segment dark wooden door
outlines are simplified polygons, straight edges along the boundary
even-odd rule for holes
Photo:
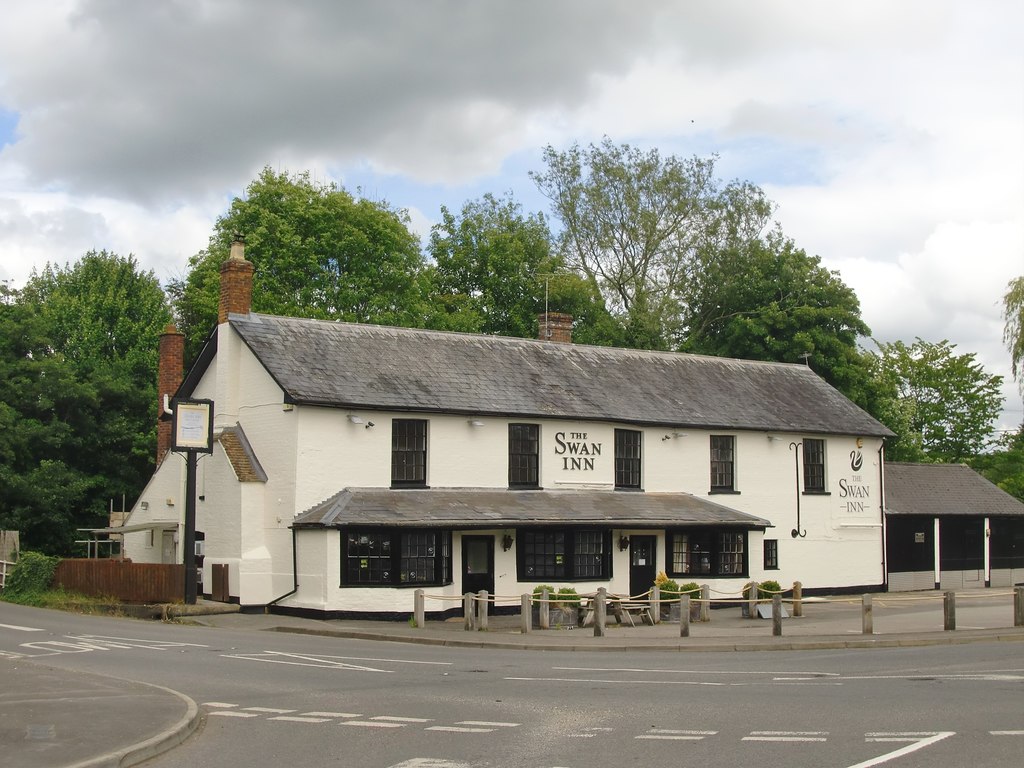
[[[465,536],[462,538],[463,594],[469,592],[476,593],[485,589],[490,595],[494,595],[494,536]]]
[[[651,589],[654,584],[657,573],[655,564],[656,542],[656,536],[630,536],[630,576],[629,587],[631,596],[640,595]]]

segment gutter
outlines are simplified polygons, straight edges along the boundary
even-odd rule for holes
[[[292,543],[293,577],[293,588],[289,591],[272,600],[265,605],[265,613],[270,613],[269,609],[280,601],[296,593],[299,587],[299,583],[297,573],[297,529],[292,525]]]

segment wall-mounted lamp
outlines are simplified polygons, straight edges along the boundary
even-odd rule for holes
[[[484,426],[484,422],[478,419],[471,419],[467,421],[469,425],[476,428]]]
[[[662,437],[662,441],[664,441],[686,437],[688,436],[688,433],[675,431],[669,434],[667,434]]]
[[[146,510],[150,507],[148,501],[141,501],[140,504],[141,509]]]
[[[624,551],[629,547],[630,541],[628,536],[622,535],[619,540],[618,545],[620,551]]]
[[[364,429],[369,429],[375,426],[374,422],[370,421],[368,421],[365,425]]]
[[[363,424],[365,419],[355,414],[348,414],[347,417],[350,422],[354,424]]]
[[[503,551],[508,551],[513,546],[514,540],[512,534],[505,534],[502,539],[501,543]]]
[[[778,437],[772,434],[766,434],[766,439],[770,442],[781,441],[781,438]]]

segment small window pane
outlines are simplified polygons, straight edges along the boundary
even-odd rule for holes
[[[764,570],[773,570],[778,569],[778,541],[771,539],[765,539],[763,543],[764,547]]]
[[[534,424],[509,424],[509,485],[513,487],[538,487],[539,481],[538,471],[539,457],[539,426]]]
[[[713,435],[710,439],[710,447],[711,491],[734,491],[734,437]]]
[[[641,488],[641,432],[633,430],[623,430],[615,429],[615,488]]]
[[[804,492],[825,492],[825,441],[821,439],[805,439],[803,442]]]

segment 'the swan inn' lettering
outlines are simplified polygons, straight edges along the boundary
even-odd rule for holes
[[[595,470],[595,464],[594,457],[601,455],[602,444],[587,440],[588,434],[584,432],[573,432],[567,433],[558,431],[555,435],[555,454],[562,457],[562,470]]]

